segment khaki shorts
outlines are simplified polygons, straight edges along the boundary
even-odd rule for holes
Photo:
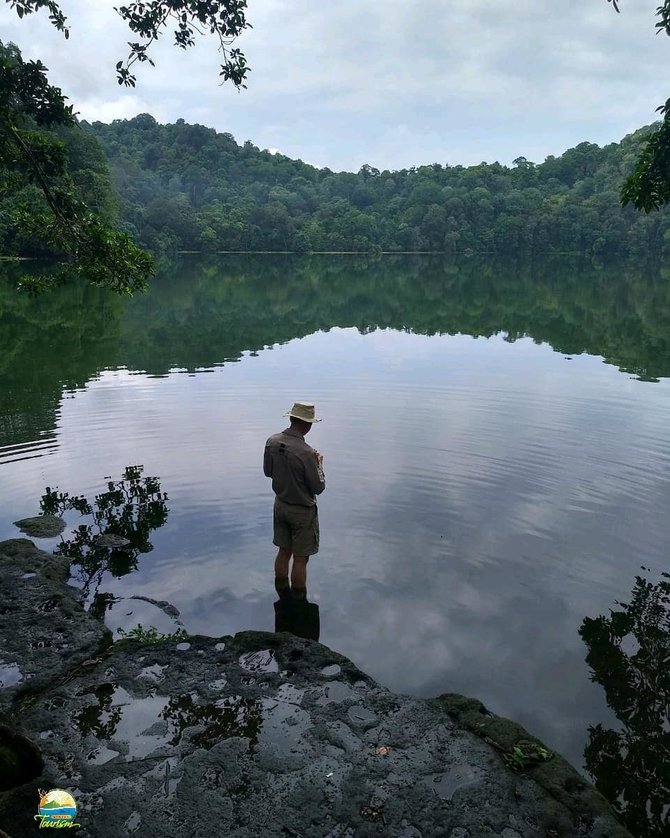
[[[309,556],[318,552],[319,546],[319,527],[317,506],[307,506],[288,504],[275,498],[273,518],[273,543],[279,547],[291,550],[295,556]]]

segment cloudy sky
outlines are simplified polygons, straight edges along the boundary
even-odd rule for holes
[[[358,170],[363,163],[391,169],[435,162],[467,165],[498,160],[507,164],[520,154],[537,163],[585,140],[604,145],[654,120],[654,109],[669,96],[670,40],[654,31],[656,0],[619,0],[623,11],[618,16],[605,0],[413,0],[330,0],[249,0],[248,19],[253,28],[238,40],[252,70],[246,92],[218,84],[219,55],[211,38],[186,53],[170,47],[171,35],[152,53],[157,67],[141,66],[135,91],[116,85],[114,63],[125,56],[130,34],[113,9],[114,0],[61,0],[72,30],[69,42],[51,27],[44,13],[19,20],[6,3],[0,7],[0,39],[17,42],[26,57],[43,59],[52,79],[74,103],[82,119],[107,121],[149,111],[162,123],[180,118],[232,133],[239,142],[247,141],[332,170]]]

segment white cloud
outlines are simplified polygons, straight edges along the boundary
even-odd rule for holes
[[[87,99],[85,104],[78,108],[80,118],[92,121],[110,122],[116,119],[129,119],[143,112],[152,112],[158,121],[167,121],[168,117],[163,113],[162,109],[135,95],[124,95],[110,102],[94,98]]]
[[[559,6],[546,0],[528,0],[502,5],[485,0],[426,0],[413,4],[392,0],[381,4],[367,0],[345,0],[337,4],[316,4],[311,0],[254,0],[247,13],[253,28],[238,41],[252,67],[246,92],[218,84],[219,55],[212,39],[187,52],[173,48],[169,33],[154,51],[155,68],[139,67],[137,88],[132,92],[117,85],[113,65],[125,55],[130,35],[110,3],[99,0],[71,0],[67,7],[73,36],[66,42],[42,14],[19,20],[5,3],[0,11],[4,40],[15,40],[29,57],[42,57],[54,78],[85,118],[108,120],[147,110],[163,122],[182,118],[230,132],[237,138],[334,169],[357,169],[364,161],[386,169],[436,161],[469,164],[483,160],[509,162],[520,153],[538,161],[585,140],[606,144],[655,119],[655,107],[667,98],[666,69],[670,54],[667,39],[655,36],[654,6],[627,4],[619,16],[604,0],[567,0]]]

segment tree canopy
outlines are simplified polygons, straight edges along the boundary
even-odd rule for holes
[[[599,258],[658,259],[670,253],[670,214],[667,210],[647,216],[619,203],[619,185],[635,163],[649,130],[642,130],[604,147],[585,142],[539,164],[519,156],[512,167],[483,163],[467,167],[442,163],[391,171],[363,165],[358,173],[334,172],[258,148],[250,142],[238,143],[231,134],[179,120],[173,124],[160,124],[148,113],[126,120],[82,125],[84,132],[101,143],[118,196],[120,222],[139,244],[156,253],[184,250],[213,251],[290,251],[299,253],[325,251],[427,251],[448,253],[543,254],[566,251]]]
[[[104,166],[88,169],[88,175],[76,181],[72,168],[71,148],[83,143],[72,138],[79,124],[62,91],[50,84],[41,61],[24,61],[17,46],[0,43],[0,155],[4,163],[0,176],[0,228],[15,227],[15,239],[41,244],[43,252],[69,257],[70,265],[49,277],[52,284],[76,273],[91,282],[126,293],[145,288],[153,270],[151,257],[136,246],[131,237],[138,227],[130,218],[122,217],[123,230],[117,230],[112,197],[103,198]],[[148,242],[156,250],[176,243],[174,218],[187,219],[195,210],[202,217],[193,223],[200,233],[188,245],[212,250],[223,234],[224,241],[244,241],[243,246],[303,250],[320,249],[319,244],[335,249],[362,249],[384,247],[390,236],[377,234],[380,225],[369,219],[373,206],[386,201],[386,215],[398,214],[394,183],[402,177],[381,178],[378,169],[364,165],[357,181],[341,179],[321,217],[303,225],[294,221],[313,198],[299,189],[290,189],[290,196],[276,189],[261,200],[258,188],[252,202],[233,208],[228,200],[216,199],[207,217],[200,213],[205,194],[212,191],[205,166],[197,164],[201,171],[177,176],[190,185],[186,203],[171,200],[162,242]],[[218,38],[221,55],[220,78],[244,89],[250,68],[234,41],[250,26],[246,19],[246,0],[140,0],[115,8],[136,40],[128,42],[129,53],[115,64],[118,84],[135,87],[134,65],[152,61],[152,46],[171,30],[176,47],[188,49],[200,35]],[[444,201],[445,183],[428,183],[424,176],[414,185],[413,203],[423,209],[407,212],[399,223],[402,232],[392,237],[392,249],[451,249],[471,246],[458,220],[466,196],[452,195]],[[619,200],[648,212],[670,202],[670,99],[658,109],[663,117],[640,145],[634,165],[626,169]],[[67,38],[70,26],[57,0],[5,0],[20,18],[39,12],[47,14],[53,26]],[[536,165],[519,156],[515,161],[517,192],[526,192],[515,200],[521,210],[532,199],[531,191],[538,188]],[[658,31],[670,34],[670,0],[666,0],[656,9]],[[476,215],[481,220],[495,213],[497,203],[480,191]],[[508,222],[499,237],[514,241],[527,235],[517,221]],[[324,221],[337,219],[338,235],[322,235]],[[595,250],[607,249],[608,234],[596,237]],[[26,277],[24,287],[39,288],[45,281]],[[239,232],[251,227],[265,233],[251,236]],[[622,0],[608,0],[619,13]],[[148,160],[162,151],[147,149]],[[479,189],[489,189],[487,183],[477,183]],[[621,231],[611,233],[613,242]]]
[[[70,172],[66,145],[52,129],[74,127],[75,121],[71,106],[66,105],[60,90],[50,85],[42,62],[24,62],[17,47],[13,44],[3,45],[0,41],[0,158],[3,162],[0,190],[6,204],[11,198],[10,220],[24,238],[38,240],[54,254],[70,254],[73,258],[71,268],[63,267],[49,278],[52,285],[75,273],[94,283],[129,292],[145,287],[152,264],[151,257],[136,246],[127,234],[111,229],[100,214],[92,211],[81,199]],[[27,277],[23,284],[38,289],[41,282],[35,277]],[[25,185],[34,185],[41,190],[41,197],[26,189]]]
[[[621,189],[621,200],[624,205],[631,203],[636,209],[650,212],[670,202],[670,98],[656,109],[661,114],[662,120],[647,140],[633,171],[627,177]],[[657,32],[670,36],[670,0],[664,0],[656,10],[657,21],[655,25]],[[608,0],[618,13],[621,0]]]
[[[71,176],[67,144],[54,133],[54,129],[75,128],[78,120],[62,91],[48,82],[46,67],[39,61],[24,62],[17,45],[0,43],[0,158],[3,162],[0,178],[0,197],[11,204],[11,223],[21,230],[23,236],[41,241],[48,251],[68,257],[71,264],[50,275],[49,284],[55,284],[76,273],[94,284],[107,286],[123,294],[144,288],[153,271],[153,258],[135,245],[128,234],[114,229],[112,218],[105,218],[85,204]],[[237,36],[250,25],[245,20],[246,0],[144,0],[115,9],[139,40],[128,44],[130,51],[126,58],[116,63],[118,84],[135,87],[134,63],[147,61],[152,64],[151,47],[173,24],[175,45],[185,49],[193,45],[198,34],[208,33],[217,37],[223,58],[220,75],[224,81],[230,81],[238,88],[243,87],[249,69],[242,51],[231,46]],[[45,10],[54,27],[68,37],[67,19],[56,0],[5,0],[20,18]],[[22,285],[35,290],[45,285],[36,275],[23,278]],[[25,187],[33,185],[41,190],[43,197],[35,202],[35,193],[25,193]]]

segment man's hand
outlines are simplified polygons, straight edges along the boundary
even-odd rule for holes
[[[320,452],[316,451],[315,453],[319,467],[322,467],[323,463],[323,456]]]

